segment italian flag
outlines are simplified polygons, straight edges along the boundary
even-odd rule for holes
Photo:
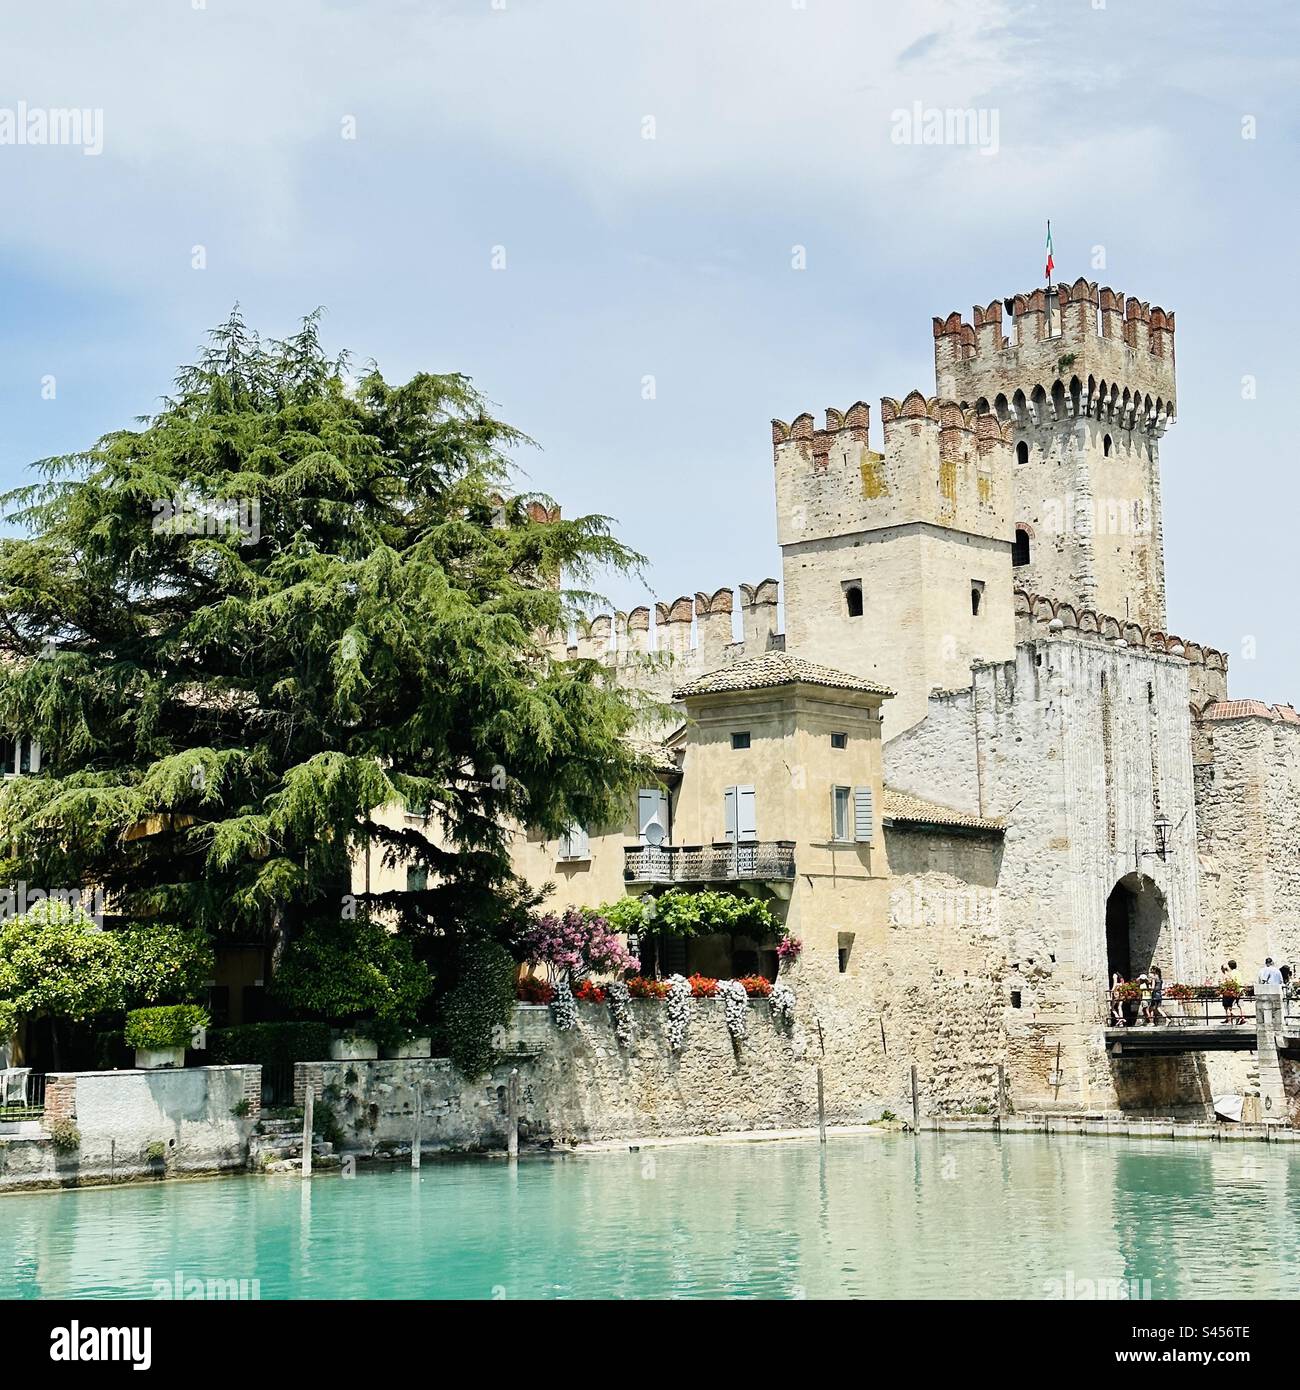
[[[1050,283],[1054,265],[1052,238],[1050,220],[1048,220],[1047,225],[1046,250],[1046,263],[1045,276],[1049,283]]]

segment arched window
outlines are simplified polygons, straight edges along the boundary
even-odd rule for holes
[[[1103,452],[1104,456],[1110,456],[1112,449],[1112,438],[1110,434],[1105,434],[1103,441]]]
[[[863,596],[861,587],[857,584],[851,584],[844,589],[847,615],[851,618],[857,618],[863,616]]]
[[[1029,450],[1027,442],[1021,440],[1016,447],[1016,455],[1018,464],[1027,464],[1029,457]]]
[[[1030,561],[1030,536],[1026,529],[1017,526],[1012,549],[1012,559],[1013,567],[1028,565]]]

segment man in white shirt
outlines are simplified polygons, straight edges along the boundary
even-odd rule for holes
[[[1270,993],[1274,987],[1280,988],[1283,983],[1283,979],[1280,971],[1275,965],[1272,957],[1266,957],[1264,965],[1258,975],[1258,985],[1269,988]]]

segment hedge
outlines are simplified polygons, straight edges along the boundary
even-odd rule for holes
[[[260,1064],[266,1066],[285,1065],[303,1061],[326,1060],[329,1056],[331,1030],[328,1024],[314,1022],[268,1022],[209,1030],[207,1034],[207,1061],[213,1065],[230,1064]]]
[[[194,1004],[180,1004],[143,1008],[127,1013],[124,1038],[127,1045],[139,1049],[165,1049],[175,1047],[188,1047],[195,1032],[206,1028],[210,1021],[209,1015],[201,1006]]]

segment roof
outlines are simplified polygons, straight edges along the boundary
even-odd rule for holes
[[[780,651],[768,651],[762,655],[737,662],[696,678],[674,692],[674,700],[701,695],[768,688],[800,683],[887,696],[895,694],[891,689],[869,679],[835,670]]]
[[[1252,699],[1239,700],[1215,701],[1205,707],[1200,716],[1202,720],[1224,720],[1248,717],[1257,717],[1300,724],[1300,714],[1290,705],[1270,706],[1264,702]]]
[[[998,832],[1005,830],[1005,823],[1002,819],[986,817],[944,806],[886,786],[884,790],[883,816],[886,822],[939,826]]]

